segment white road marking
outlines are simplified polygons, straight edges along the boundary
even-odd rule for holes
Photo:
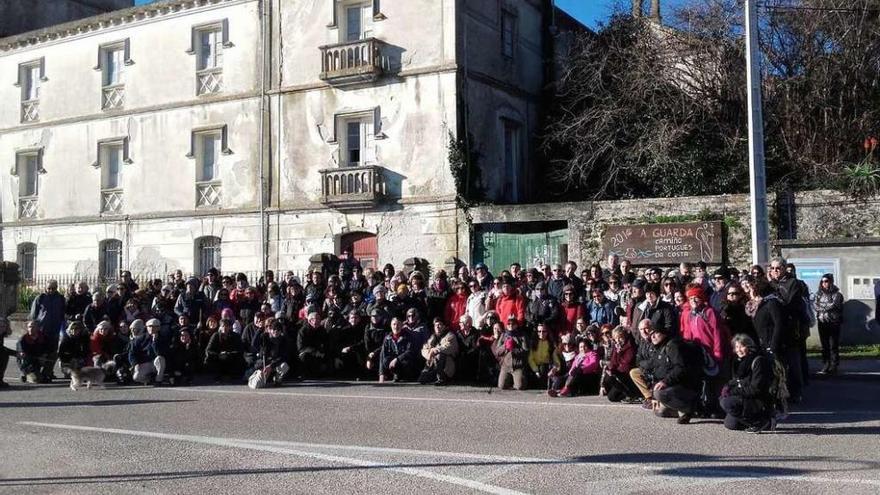
[[[363,467],[378,468],[385,470],[452,484],[483,492],[501,495],[524,495],[521,492],[464,478],[408,467],[394,467],[396,465],[346,457],[318,453],[226,439],[217,437],[186,435],[108,428],[99,428],[84,426],[55,424],[32,422],[20,422],[19,424],[30,426],[101,433],[107,433],[199,443],[224,447],[229,447],[285,454],[336,463]]]
[[[381,454],[421,455],[440,457],[455,457],[525,465],[530,464],[550,464],[639,470],[645,473],[641,478],[661,478],[675,480],[684,486],[692,483],[680,483],[687,480],[698,483],[752,480],[778,480],[798,482],[865,485],[880,488],[880,479],[853,479],[798,475],[777,475],[763,471],[737,471],[735,463],[729,466],[734,469],[728,477],[719,477],[718,468],[668,465],[664,466],[639,463],[580,462],[575,460],[501,456],[480,454],[441,452],[349,445],[313,444],[308,443],[237,439],[106,428],[22,421],[17,424],[58,429],[105,433],[183,441],[212,445],[280,453],[351,465],[378,468],[462,486],[485,492],[508,495],[521,493],[512,490],[469,479],[436,473],[415,468],[397,467],[391,464],[282,447],[287,446],[307,448],[350,450]],[[678,469],[688,473],[676,476],[668,474],[669,469]]]

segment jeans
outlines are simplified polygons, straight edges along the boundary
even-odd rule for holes
[[[822,360],[824,364],[829,364],[837,368],[839,362],[839,347],[840,341],[841,323],[819,322],[818,327],[819,334],[822,350]]]

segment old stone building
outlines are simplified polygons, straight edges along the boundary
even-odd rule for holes
[[[539,105],[553,73],[554,42],[579,26],[547,0],[166,0],[0,39],[0,160],[7,165],[0,175],[1,259],[19,262],[24,275],[68,273],[111,276],[123,266],[148,275],[177,269],[200,274],[209,266],[220,266],[223,272],[306,268],[311,254],[350,249],[367,264],[395,262],[417,255],[439,266],[452,257],[468,258],[467,224],[455,198],[463,187],[481,191],[485,199],[501,203],[528,200]],[[473,159],[451,161],[458,147]]]

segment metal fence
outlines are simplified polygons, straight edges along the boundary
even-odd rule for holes
[[[66,294],[71,285],[85,282],[91,290],[98,288],[105,288],[109,285],[118,282],[114,279],[110,279],[94,274],[63,273],[59,274],[39,274],[28,280],[21,280],[20,288],[29,291],[35,291],[39,292],[45,289],[51,279],[58,282],[59,291]],[[174,272],[168,273],[147,273],[132,273],[132,277],[140,287],[146,287],[151,280],[159,279],[166,283],[171,282],[174,277]],[[247,277],[249,284],[256,285],[263,277],[263,271],[244,271],[242,272],[222,272],[221,276],[229,276],[234,277],[238,273],[244,273]],[[281,282],[288,270],[274,270],[276,282]],[[307,272],[300,270],[291,270],[301,283],[305,283],[304,277]],[[183,276],[185,280],[193,276],[193,274],[184,272]]]

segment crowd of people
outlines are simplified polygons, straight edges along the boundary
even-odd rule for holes
[[[775,257],[766,268],[757,265],[743,271],[724,266],[709,273],[705,264],[681,263],[676,269],[634,268],[630,262],[610,255],[605,266],[596,263],[581,271],[574,262],[523,269],[517,262],[494,277],[483,263],[460,267],[453,273],[435,269],[430,277],[418,270],[406,273],[387,263],[381,270],[363,267],[349,256],[334,271],[312,270],[303,282],[289,271],[278,281],[270,270],[254,284],[243,274],[223,276],[213,268],[200,280],[176,272],[166,280],[151,280],[142,287],[128,273],[101,291],[82,283],[70,286],[63,296],[53,280],[33,301],[26,332],[15,349],[0,354],[0,368],[14,354],[24,382],[45,383],[55,378],[56,360],[65,374],[87,367],[99,368],[122,384],[187,385],[200,373],[215,381],[246,382],[253,388],[281,385],[285,380],[342,379],[415,382],[440,386],[452,383],[545,390],[551,398],[595,393],[616,402],[639,404],[660,417],[674,417],[683,425],[696,416],[724,418],[726,427],[758,432],[772,428],[789,403],[800,402],[809,377],[805,342],[815,321],[822,345],[823,374],[837,373],[843,298],[828,273],[813,297],[790,263]]]

